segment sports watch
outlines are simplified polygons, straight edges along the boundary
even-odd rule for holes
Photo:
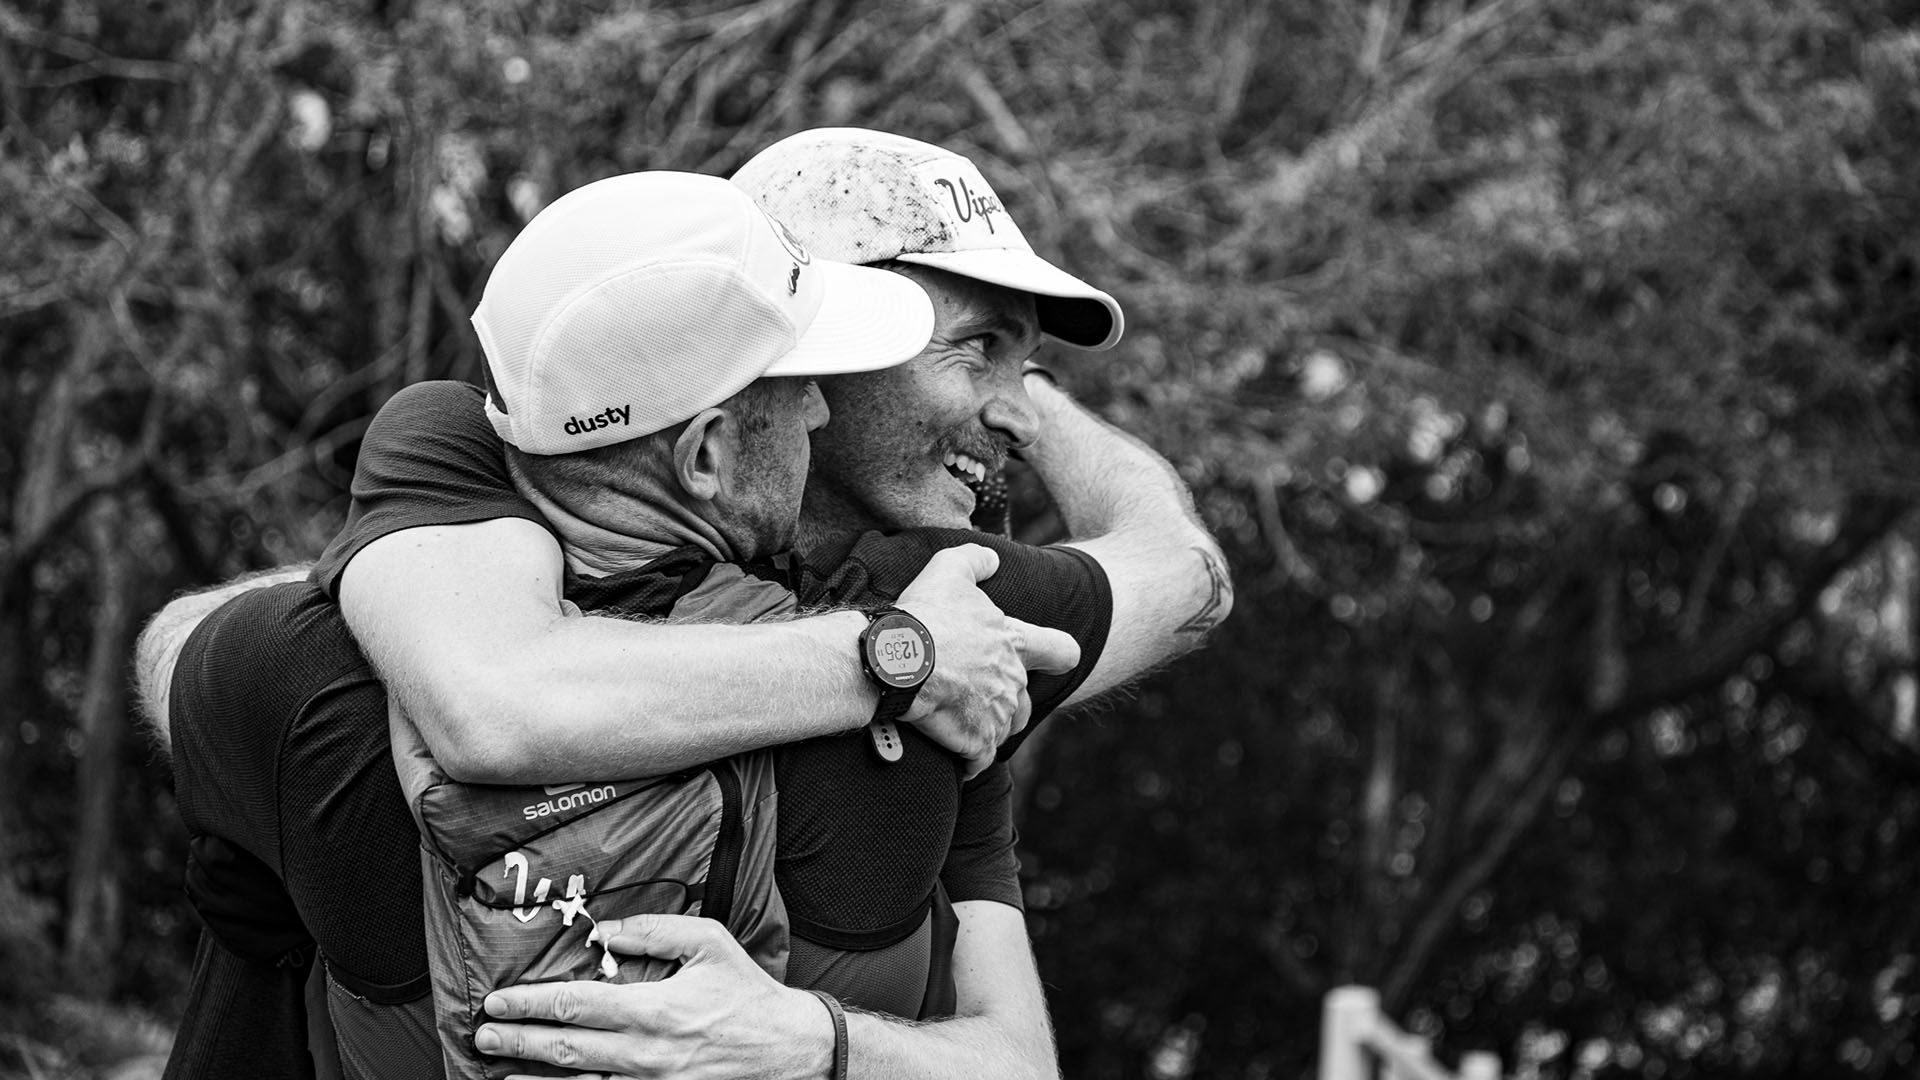
[[[876,752],[886,761],[898,761],[904,752],[896,721],[907,711],[935,666],[935,646],[930,632],[915,616],[894,607],[883,607],[870,613],[868,624],[859,635],[858,646],[862,670],[880,689],[880,700],[868,729]]]

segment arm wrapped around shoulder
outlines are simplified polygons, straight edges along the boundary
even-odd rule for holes
[[[1198,645],[1232,610],[1233,588],[1220,547],[1198,519],[1189,490],[1169,463],[1145,444],[1092,414],[1043,377],[1028,378],[1025,385],[1041,416],[1041,434],[1024,452],[1057,504],[1071,536],[1066,544],[1095,557],[1107,573],[1113,596],[1112,628],[1100,663],[1068,703],[1080,701],[1131,680]]]

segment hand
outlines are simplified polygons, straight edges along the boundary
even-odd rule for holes
[[[833,1050],[833,1030],[828,1012],[811,994],[782,986],[757,966],[719,922],[693,916],[641,915],[599,923],[592,940],[605,941],[615,952],[681,962],[680,971],[657,982],[616,984],[588,981],[558,982],[501,988],[486,996],[485,1013],[499,1019],[479,1026],[475,1046],[488,1055],[533,1060],[586,1072],[638,1078],[811,1077],[826,1075]]]
[[[1069,671],[1079,662],[1079,645],[1069,634],[1005,616],[976,585],[998,571],[998,555],[990,548],[969,544],[938,551],[896,602],[929,627],[937,646],[935,667],[905,718],[936,742],[964,758],[971,778],[991,763],[1002,740],[1025,727],[1032,709],[1026,686],[1028,669],[1054,673]]]

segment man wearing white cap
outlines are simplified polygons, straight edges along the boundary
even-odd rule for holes
[[[964,525],[974,503],[968,477],[996,473],[1010,449],[1021,453],[1043,474],[1073,537],[1069,545],[1096,555],[1113,586],[1113,628],[1098,666],[1074,700],[1091,696],[1193,646],[1227,612],[1231,591],[1216,545],[1190,517],[1185,489],[1161,458],[1072,405],[1044,374],[1021,374],[1042,336],[1093,352],[1112,348],[1123,335],[1122,311],[1112,297],[1037,256],[978,169],[961,155],[902,136],[862,129],[832,128],[800,132],[768,147],[737,170],[732,180],[819,252],[851,262],[884,266],[917,280],[934,300],[937,322],[930,345],[912,363],[862,377],[824,380],[821,387],[840,422],[817,435],[803,518],[803,551],[829,566],[833,535],[855,530]]]
[[[566,544],[567,559],[596,607],[645,613],[635,591],[658,586],[657,562],[670,566],[669,595],[701,621],[792,613],[796,601],[769,560],[791,548],[809,453],[807,435],[829,418],[812,377],[897,365],[926,344],[933,317],[925,292],[898,276],[814,258],[737,189],[716,178],[655,172],[612,178],[568,194],[534,220],[500,260],[476,317],[496,387],[491,422],[508,443],[516,485]],[[277,876],[326,962],[327,990],[345,1076],[416,1076],[438,1071],[442,1047],[470,1046],[470,1028],[435,1039],[430,1010],[393,1008],[424,999],[391,974],[420,952],[418,847],[386,757],[387,700],[322,590],[300,581],[250,592],[210,615],[180,652],[171,701],[176,797],[195,844],[189,889],[211,926],[247,938],[269,915],[221,884],[237,858]],[[205,943],[170,1076],[303,1075],[297,988],[275,963],[241,964]],[[898,600],[941,633],[946,676],[920,688],[930,700],[977,694],[976,680],[1009,700],[1026,677],[1017,652],[979,647],[1011,632],[1025,639],[1026,666],[1071,666],[1074,646],[1056,631],[1016,624],[929,573]],[[678,641],[773,650],[798,636],[821,666],[843,649],[851,667],[866,616],[850,611],[711,638],[698,627],[674,627]],[[872,714],[883,692],[823,683],[819,713]],[[962,583],[993,569],[991,552],[958,548],[937,557],[946,577]],[[604,888],[606,867],[569,866]],[[265,951],[296,957],[302,950],[279,938]],[[565,739],[532,716],[533,737]],[[618,897],[594,904],[604,915],[621,913]]]

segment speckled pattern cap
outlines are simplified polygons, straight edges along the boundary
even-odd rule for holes
[[[1093,350],[1109,349],[1119,341],[1125,325],[1121,308],[1112,297],[1038,256],[975,165],[968,158],[931,144],[884,132],[855,128],[820,128],[797,133],[769,146],[742,166],[731,179],[822,257],[863,264],[892,260],[920,264],[1036,295],[1041,331],[1067,344]]]

